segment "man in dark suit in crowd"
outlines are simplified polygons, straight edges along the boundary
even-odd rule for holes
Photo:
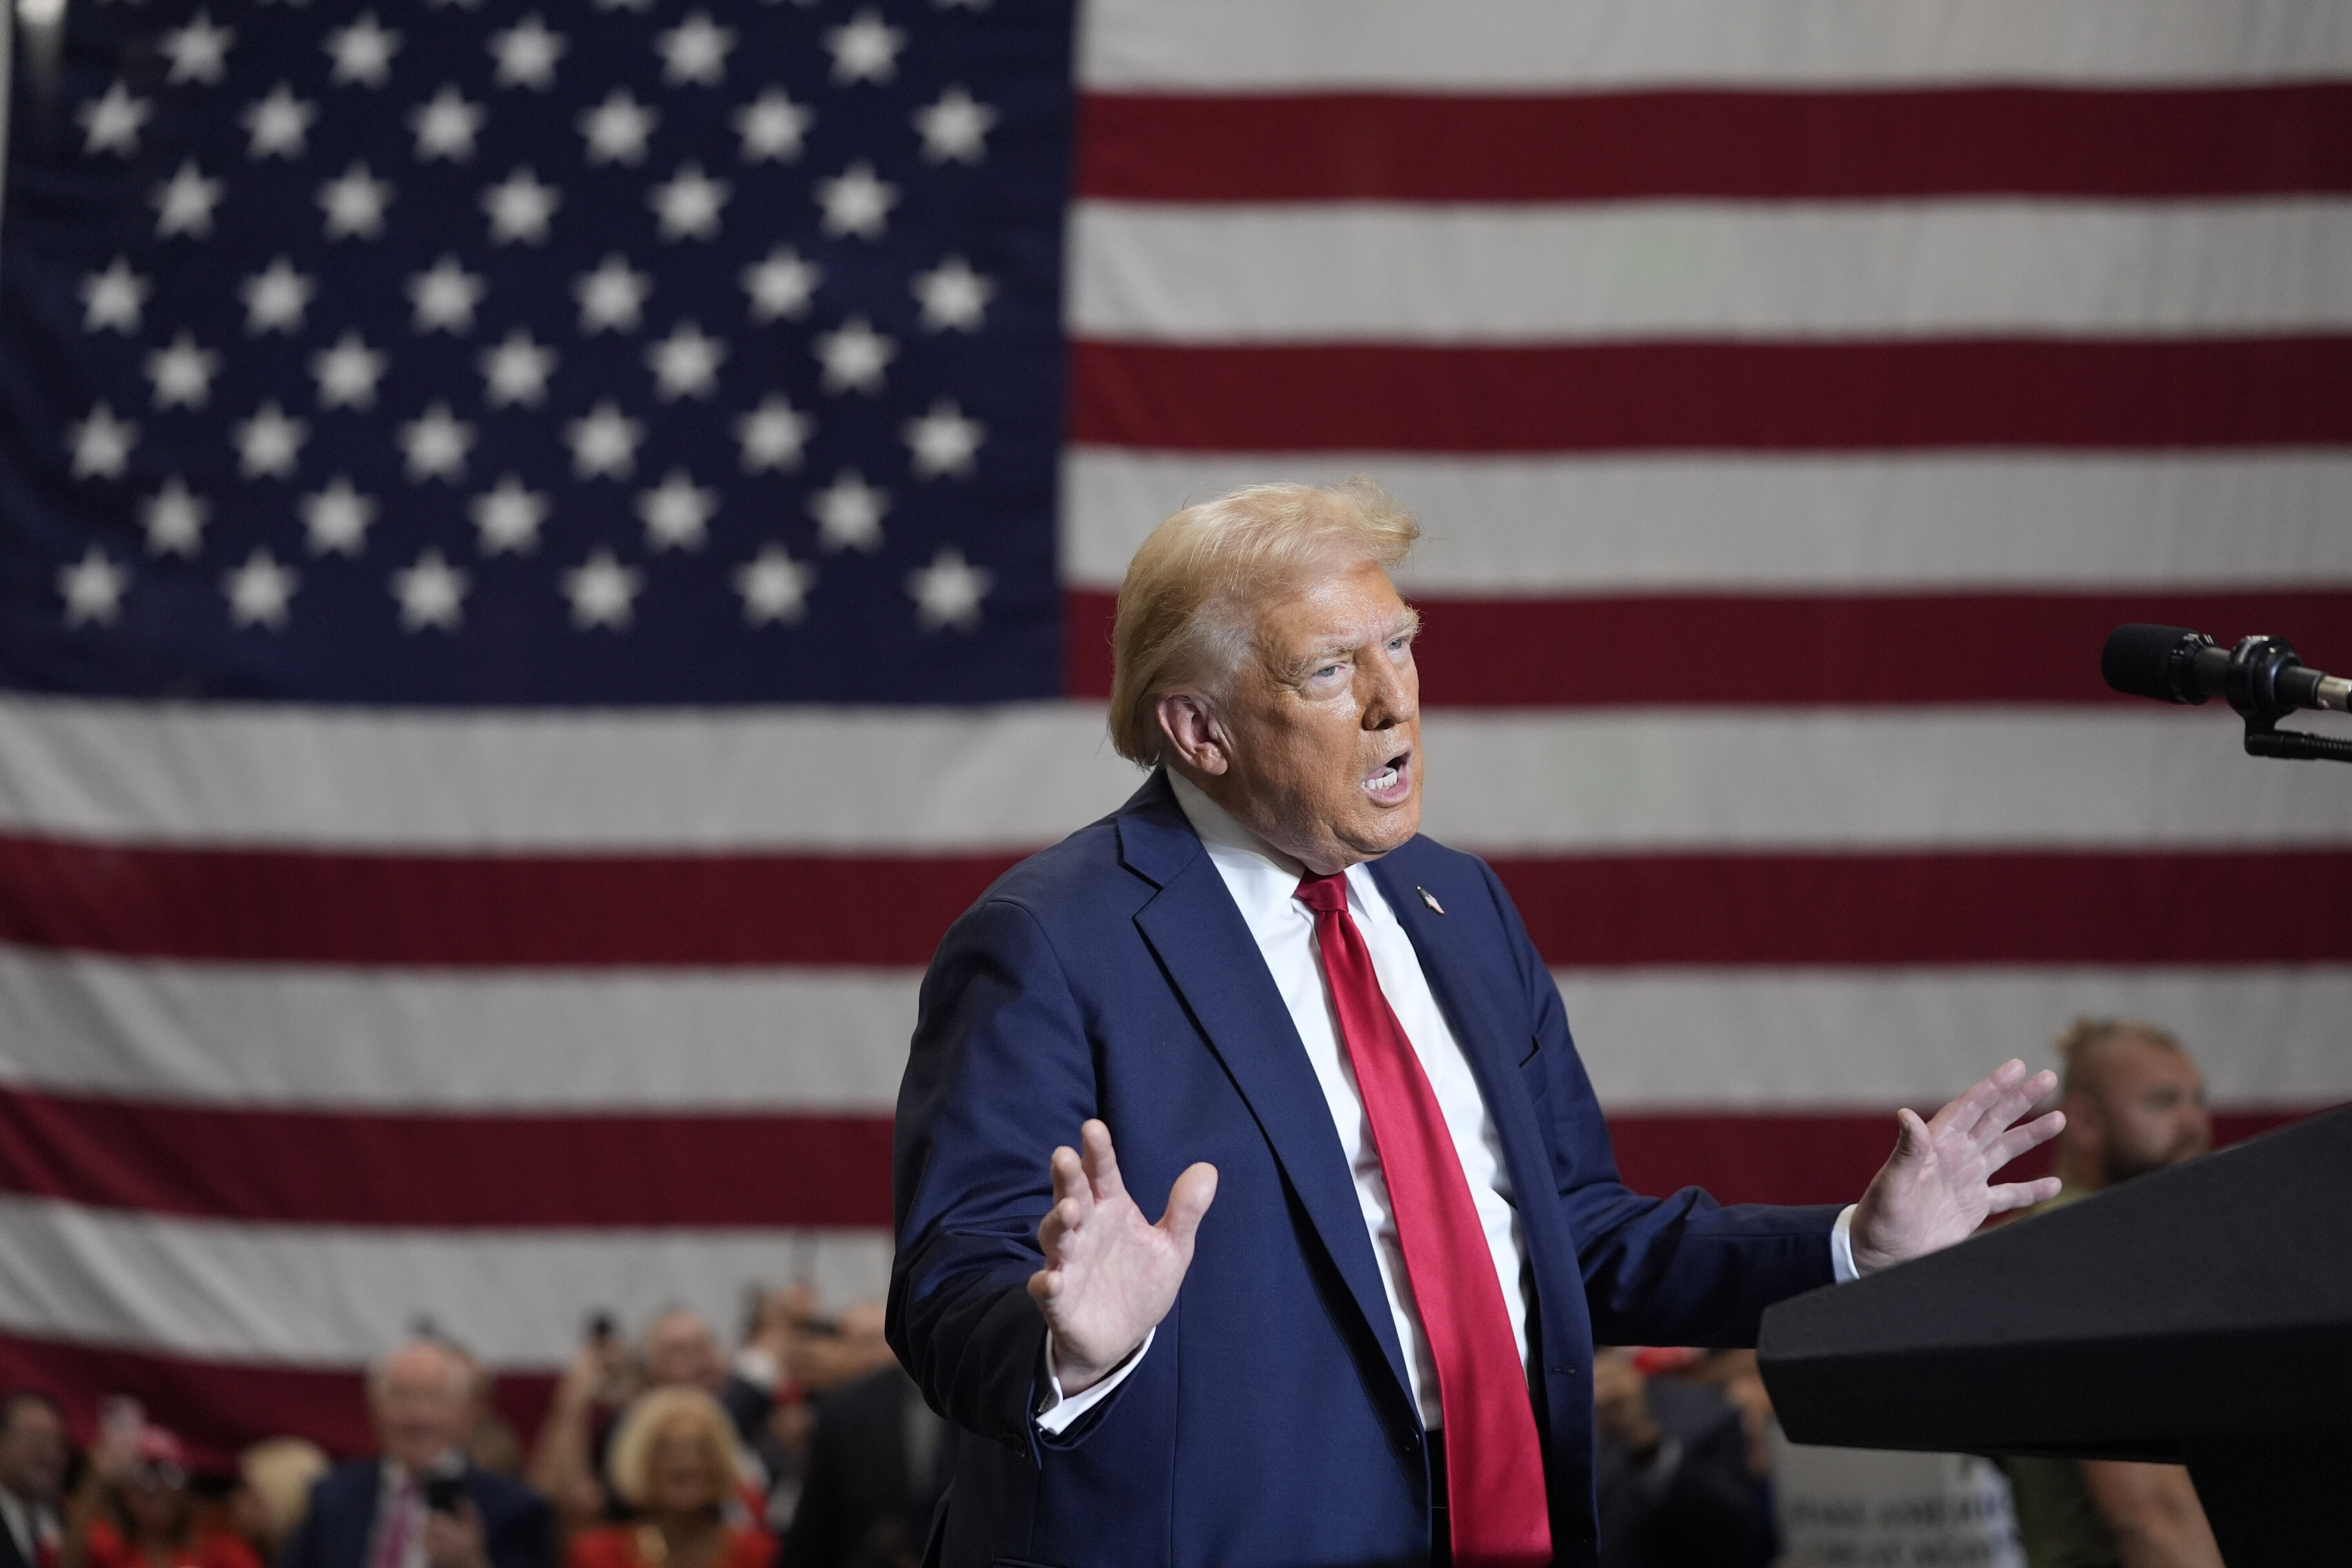
[[[61,1409],[47,1394],[21,1388],[0,1397],[0,1568],[50,1568],[61,1528],[58,1506],[70,1452]]]
[[[1419,530],[1373,486],[1341,487],[1263,486],[1184,510],[1161,523],[1128,569],[1114,633],[1113,745],[1153,772],[1124,808],[1008,872],[949,931],[927,976],[897,1124],[892,1342],[933,1405],[965,1431],[938,1548],[947,1564],[1538,1563],[1593,1562],[1592,1343],[1751,1344],[1763,1308],[1780,1298],[1947,1245],[2056,1185],[1988,1186],[1992,1171],[2055,1131],[2060,1118],[2009,1128],[2055,1081],[2012,1061],[1927,1121],[1903,1111],[1896,1151],[1855,1206],[1723,1208],[1695,1189],[1655,1200],[1625,1190],[1556,989],[1500,883],[1485,863],[1418,836],[1422,773],[1414,616],[1389,580]],[[1128,1194],[1170,1194],[1157,1226]]]
[[[368,1393],[382,1456],[341,1467],[320,1480],[311,1491],[308,1515],[280,1557],[278,1568],[553,1568],[551,1518],[546,1504],[527,1488],[473,1468],[462,1450],[472,1377],[465,1359],[444,1343],[417,1340],[396,1350],[371,1371]]]
[[[843,1352],[863,1373],[818,1395],[805,1482],[779,1559],[780,1568],[909,1568],[920,1559],[946,1468],[952,1464],[952,1438],[884,1342],[881,1303],[859,1301],[843,1311],[839,1324]]]

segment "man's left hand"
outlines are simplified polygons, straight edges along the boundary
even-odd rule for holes
[[[427,1510],[419,1540],[425,1557],[433,1568],[488,1568],[481,1518],[470,1500],[464,1500],[456,1513]]]
[[[1992,1184],[1990,1178],[2016,1157],[2055,1136],[2064,1127],[2063,1114],[2053,1110],[2021,1127],[2010,1123],[2057,1087],[2055,1075],[2046,1070],[2028,1078],[2024,1062],[2012,1058],[1924,1121],[1907,1108],[1898,1111],[1898,1144],[1860,1200],[1850,1234],[1856,1270],[1864,1274],[1946,1247],[1970,1236],[1990,1215],[2029,1205],[2056,1195],[2060,1184],[2053,1176],[2031,1182]]]

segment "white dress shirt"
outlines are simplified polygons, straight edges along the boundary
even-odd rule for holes
[[[39,1548],[45,1542],[56,1542],[59,1534],[59,1522],[56,1510],[46,1504],[26,1501],[0,1486],[0,1523],[5,1523],[25,1564],[37,1564]]]
[[[1428,1430],[1442,1425],[1434,1363],[1412,1293],[1383,1175],[1352,1069],[1341,1041],[1314,932],[1314,915],[1294,897],[1305,868],[1245,828],[1189,780],[1170,772],[1176,800],[1199,836],[1259,948],[1303,1044],[1349,1163],[1418,1407]],[[1522,1241],[1499,1140],[1462,1049],[1432,992],[1410,939],[1363,863],[1346,872],[1349,913],[1364,941],[1383,994],[1412,1044],[1439,1102],[1482,1224],[1523,1366],[1527,1343]],[[1116,1372],[1076,1396],[1062,1398],[1056,1379],[1038,1422],[1046,1431],[1063,1431],[1111,1392],[1150,1349],[1150,1336]],[[1840,1281],[1854,1278],[1849,1238],[1852,1205],[1840,1215],[1832,1239],[1833,1274]]]

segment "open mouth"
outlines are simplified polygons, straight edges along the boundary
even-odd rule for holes
[[[1405,752],[1388,759],[1381,769],[1361,780],[1361,788],[1374,799],[1383,804],[1392,804],[1405,798],[1411,791],[1411,752]]]

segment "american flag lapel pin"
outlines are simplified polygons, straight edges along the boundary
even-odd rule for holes
[[[1416,890],[1428,908],[1440,916],[1446,913],[1439,900],[1423,887],[1416,884]]]

